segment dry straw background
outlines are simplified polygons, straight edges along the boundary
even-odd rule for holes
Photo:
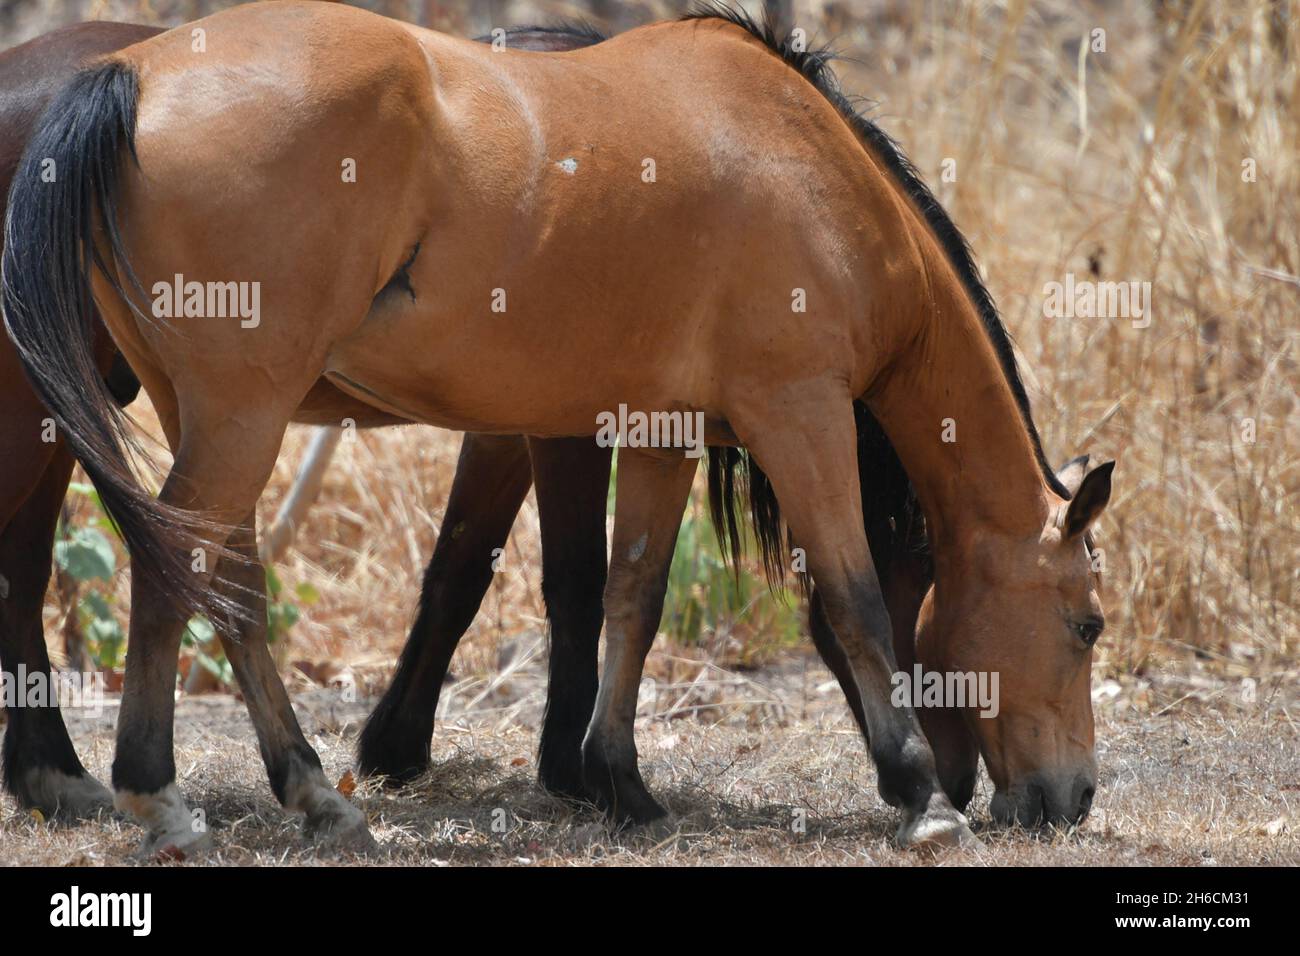
[[[1047,452],[1057,462],[1082,452],[1118,461],[1115,496],[1097,531],[1107,562],[1103,596],[1109,624],[1093,669],[1104,773],[1088,850],[1007,850],[1001,861],[1109,862],[1103,833],[1117,821],[1140,862],[1144,829],[1166,850],[1146,862],[1190,861],[1219,858],[1296,863],[1297,736],[1294,718],[1300,659],[1297,397],[1297,316],[1300,305],[1300,29],[1296,2],[906,2],[902,0],[797,0],[793,19],[816,41],[830,40],[845,56],[836,69],[847,92],[865,95],[870,116],[899,140],[968,237],[1019,349]],[[286,672],[300,690],[350,674],[366,693],[382,689],[409,625],[424,562],[436,542],[460,437],[424,427],[368,432],[343,447],[279,577],[320,591],[281,653]],[[806,649],[774,642],[743,658],[730,634],[714,634],[691,646],[659,641],[648,671],[660,682],[643,707],[651,786],[711,786],[677,763],[746,731],[796,735],[809,778],[836,753],[837,774],[815,783],[844,800],[844,787],[863,788],[854,807],[875,821],[824,860],[884,857],[887,816],[827,675]],[[537,513],[530,500],[513,532],[504,565],[455,660],[435,753],[460,774],[498,757],[499,780],[462,794],[481,794],[525,774],[542,696],[545,654]],[[360,5],[461,34],[577,16],[618,30],[677,11],[678,3],[367,2]],[[0,5],[0,40],[13,44],[62,23],[95,18],[178,24],[229,4],[178,0],[22,0]],[[1152,283],[1153,321],[1143,330],[1123,320],[1044,318],[1044,283],[1079,277]],[[292,429],[261,512],[268,519],[288,488],[310,431]],[[1165,736],[1184,738],[1205,766],[1171,782],[1169,760],[1152,759]],[[354,727],[347,721],[319,741],[341,773]],[[739,839],[736,860],[780,859]],[[470,752],[452,739],[468,727],[486,735]],[[554,860],[591,858],[585,848],[544,850]],[[726,848],[704,840],[698,859],[729,859]],[[1083,45],[1098,28],[1105,30],[1104,53]],[[670,733],[682,736],[681,751],[654,745]],[[955,160],[956,182],[941,182],[944,160]],[[59,610],[51,597],[48,633],[57,634]],[[1133,764],[1107,765],[1108,753],[1129,754]],[[258,786],[255,748],[246,779]],[[309,661],[313,681],[290,665]],[[1255,703],[1241,681],[1256,681]],[[126,574],[117,589],[126,607]]]

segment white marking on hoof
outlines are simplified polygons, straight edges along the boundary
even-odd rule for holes
[[[576,159],[569,157],[557,162],[556,165],[564,172],[569,175],[574,175],[578,167],[578,163]]]
[[[72,776],[58,770],[46,767],[28,771],[18,789],[25,807],[39,810],[47,817],[56,817],[66,820],[76,820],[94,817],[105,811],[112,811],[114,804],[113,794],[91,775]]]
[[[906,848],[932,848],[961,847],[968,848],[980,846],[980,842],[970,829],[965,817],[950,806],[937,808],[932,805],[926,812],[916,815],[901,826],[896,838],[899,845]]]
[[[131,815],[146,828],[146,836],[135,856],[143,860],[183,860],[204,852],[211,847],[211,837],[203,817],[191,814],[174,782],[151,794],[140,794],[123,790],[116,792],[115,803],[118,809]]]
[[[378,851],[378,845],[370,833],[365,814],[327,783],[322,773],[317,770],[310,774],[310,779],[300,782],[287,793],[286,809],[306,814],[304,832],[320,849],[332,852],[374,853]]]

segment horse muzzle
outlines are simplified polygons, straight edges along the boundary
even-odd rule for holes
[[[1049,825],[1066,826],[1081,824],[1090,810],[1096,787],[1095,775],[1086,773],[1066,772],[1051,774],[1035,774],[1006,791],[998,791],[991,802],[990,812],[996,822],[1003,825],[1030,827]]]

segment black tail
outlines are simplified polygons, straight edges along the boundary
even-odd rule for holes
[[[894,556],[909,552],[924,552],[927,545],[923,518],[910,481],[894,449],[880,425],[862,401],[853,403],[858,441],[858,461],[865,529],[882,590],[887,587]],[[767,579],[774,589],[780,585],[791,562],[790,543],[782,524],[780,507],[769,479],[748,451],[727,447],[709,449],[708,485],[711,516],[721,544],[737,568],[744,552],[745,530],[738,513],[738,500],[743,497],[749,499],[750,525]],[[798,575],[802,591],[807,594],[808,582],[806,573]]]
[[[191,570],[192,533],[201,523],[185,512],[160,502],[140,486],[126,451],[135,446],[124,415],[106,385],[94,355],[95,314],[90,289],[91,264],[100,268],[128,303],[132,301],[118,276],[141,289],[126,259],[116,217],[119,174],[127,155],[133,159],[138,81],[131,66],[110,61],[80,73],[50,105],[29,142],[13,181],[8,201],[0,296],[5,324],[31,382],[98,491],[104,505],[126,541],[136,573],[146,575],[182,609],[234,610],[207,587],[203,578]],[[95,243],[101,239],[106,257]]]

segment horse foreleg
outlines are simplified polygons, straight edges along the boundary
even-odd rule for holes
[[[682,456],[626,447],[619,455],[614,532],[604,602],[606,618],[606,655],[592,720],[583,744],[584,779],[599,803],[619,823],[644,823],[665,815],[665,811],[650,795],[639,774],[633,730],[642,668],[660,621],[671,558],[698,461]]]
[[[901,844],[951,844],[973,840],[964,818],[951,804],[939,782],[933,754],[911,707],[891,703],[892,679],[897,670],[890,619],[872,561],[864,529],[851,397],[830,386],[819,390],[802,382],[798,387],[773,395],[773,400],[733,418],[733,425],[770,478],[795,541],[804,549],[828,624],[842,647],[860,695],[869,747],[878,771],[878,789],[885,800],[905,813],[897,838]]]
[[[832,672],[839,684],[861,733],[869,744],[870,734],[865,712],[850,660],[839,642],[827,617],[824,603],[819,590],[813,588],[809,605],[809,622],[811,635],[815,646],[823,661]]]

